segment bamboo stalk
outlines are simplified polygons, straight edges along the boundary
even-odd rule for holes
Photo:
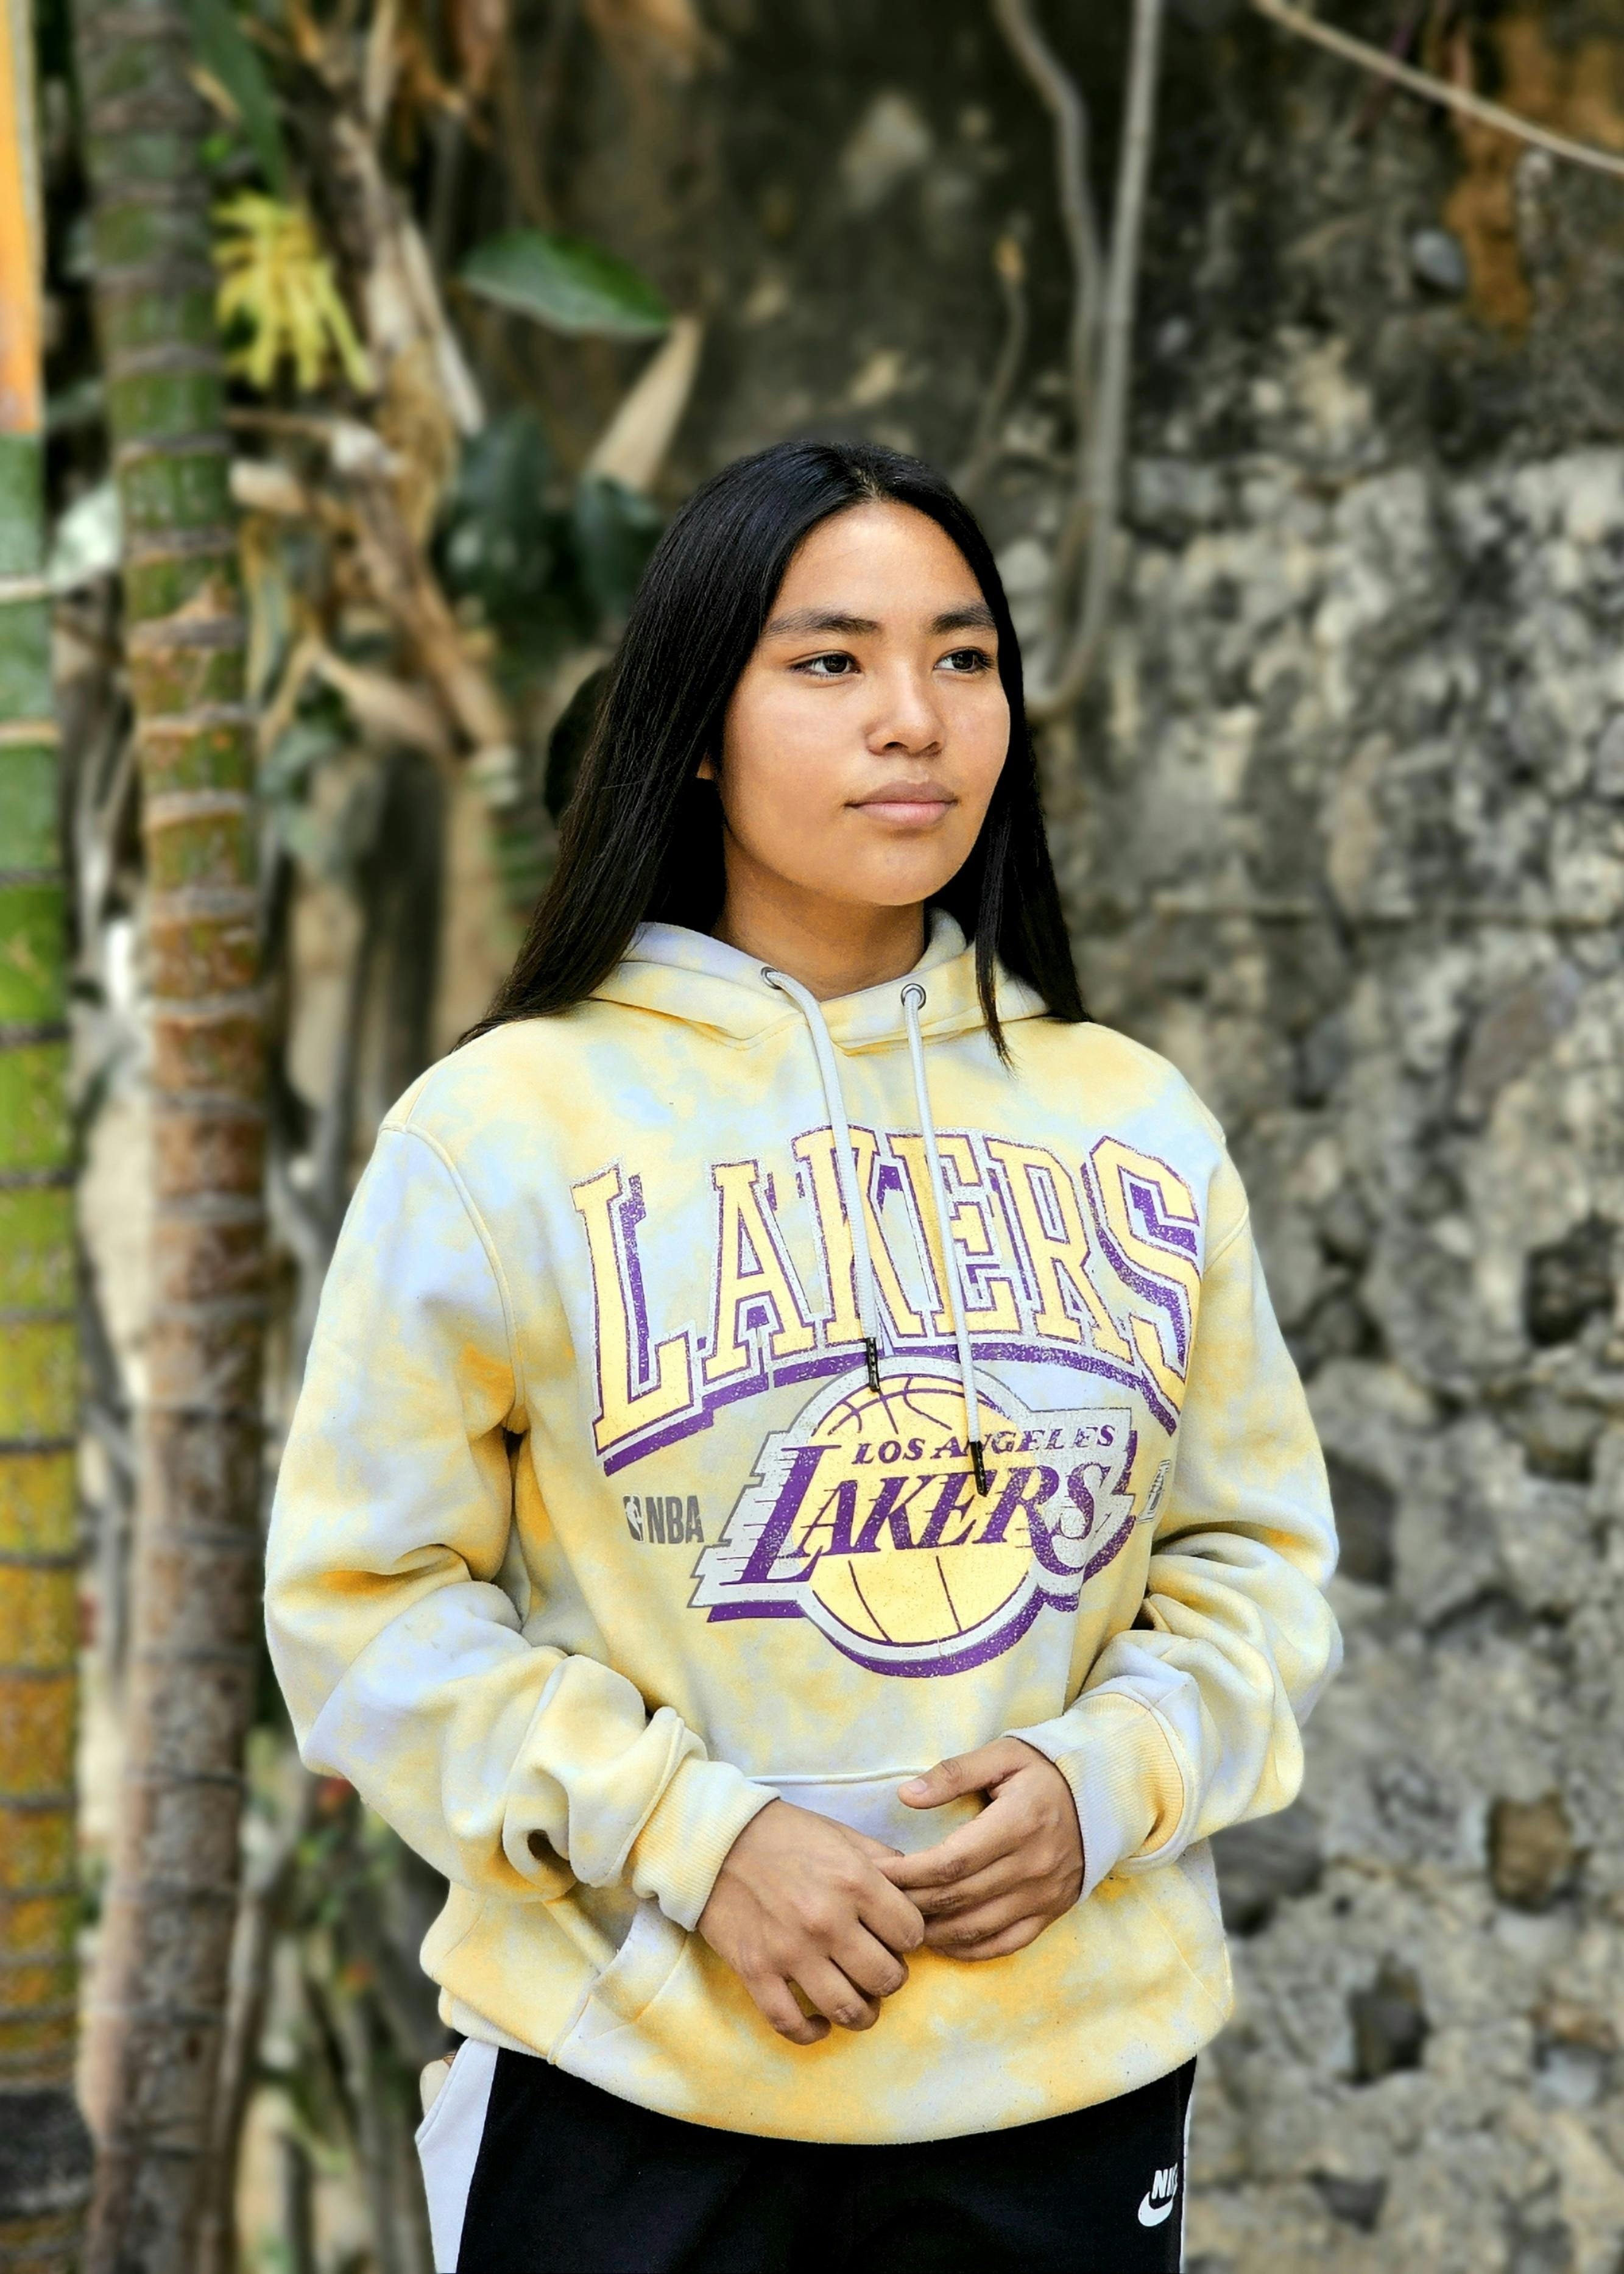
[[[65,890],[58,818],[58,742],[50,674],[49,603],[44,583],[39,238],[33,56],[26,0],[8,0],[0,19],[0,2264],[61,2274],[76,2266],[90,2177],[90,2142],[71,2093],[77,2010],[74,1754],[77,1715],[76,1289],[67,1073]]]
[[[256,926],[252,719],[244,701],[244,653],[201,143],[207,117],[188,75],[189,33],[182,0],[77,0],[76,35],[93,198],[94,288],[124,535],[126,649],[136,713],[147,863],[156,1190],[148,1398],[143,1426],[121,1812],[90,2013],[86,2094],[102,2153],[86,2263],[94,2274],[184,2274],[192,2263],[207,2178],[238,1881],[243,1744],[252,1713],[258,1661],[263,1249],[264,1038]]]

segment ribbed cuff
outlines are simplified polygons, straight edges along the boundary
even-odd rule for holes
[[[1149,1862],[1171,1836],[1183,1815],[1185,1797],[1184,1778],[1159,1719],[1145,1704],[1119,1691],[1100,1690],[1079,1698],[1065,1713],[1049,1721],[1009,1733],[1040,1751],[1061,1770],[1074,1794],[1084,1850],[1083,1899],[1118,1866],[1141,1857]]]
[[[631,1886],[639,1896],[657,1900],[665,1914],[683,1929],[693,1931],[707,1902],[724,1860],[741,1831],[778,1795],[769,1788],[753,1783],[729,1763],[694,1757],[680,1766],[630,1850],[628,1867]]]

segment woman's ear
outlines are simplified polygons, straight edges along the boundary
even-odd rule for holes
[[[702,758],[697,768],[695,779],[713,782],[718,779],[718,772],[714,761],[708,752]]]

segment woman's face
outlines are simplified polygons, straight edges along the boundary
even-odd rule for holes
[[[763,633],[726,709],[719,768],[708,760],[701,771],[718,782],[723,812],[729,900],[769,894],[879,908],[915,907],[943,888],[972,850],[1008,749],[1011,713],[997,668],[997,638],[991,614],[965,557],[931,517],[888,501],[850,508],[816,526],[793,556]]]

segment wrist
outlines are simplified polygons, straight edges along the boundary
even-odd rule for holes
[[[628,1877],[636,1895],[655,1900],[675,1924],[689,1931],[695,1929],[726,1861],[742,1832],[779,1797],[768,1788],[756,1784],[726,1762],[693,1758],[681,1764],[634,1844],[628,1860]]]
[[[1019,1732],[1020,1739],[1050,1760],[1071,1790],[1085,1853],[1084,1898],[1118,1868],[1146,1868],[1169,1849],[1177,1853],[1177,1835],[1187,1804],[1186,1786],[1159,1718],[1141,1699],[1119,1690],[1104,1689],[1081,1696],[1063,1716]]]

